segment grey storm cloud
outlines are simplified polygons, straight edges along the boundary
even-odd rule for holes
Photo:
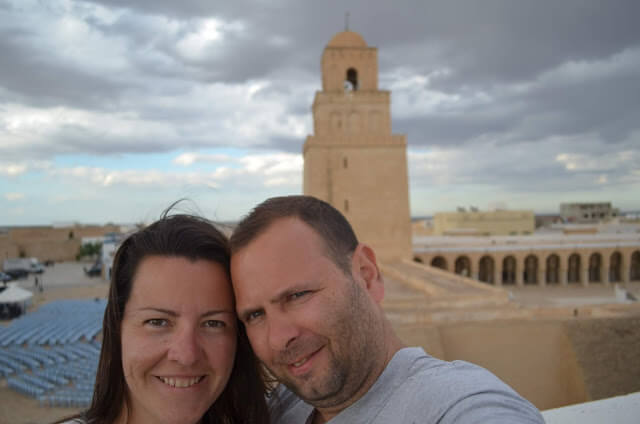
[[[69,64],[52,57],[46,52],[39,48],[36,42],[31,42],[28,34],[22,31],[9,31],[0,29],[0,49],[2,65],[0,69],[0,85],[13,94],[24,103],[39,106],[53,106],[61,104],[72,104],[83,107],[96,108],[105,108],[131,83],[116,81],[108,76],[94,74],[75,68]]]
[[[98,19],[90,14],[81,15],[85,22],[106,38],[122,40],[126,48],[120,58],[127,66],[118,73],[98,73],[95,68],[78,68],[62,60],[55,52],[42,51],[32,33],[36,28],[0,25],[0,85],[10,98],[0,99],[38,105],[126,111],[142,120],[181,123],[195,129],[215,130],[216,106],[204,109],[202,104],[181,104],[177,101],[154,101],[175,96],[183,101],[190,99],[184,95],[214,84],[245,84],[262,79],[271,83],[255,92],[254,99],[281,101],[284,115],[300,118],[309,115],[314,89],[320,89],[320,54],[331,36],[344,27],[344,12],[350,11],[350,27],[362,34],[369,44],[379,48],[381,82],[392,82],[397,70],[416,76],[432,75],[426,87],[433,92],[461,98],[451,108],[424,108],[410,88],[393,90],[394,131],[408,134],[409,146],[462,145],[487,136],[504,143],[541,140],[552,135],[598,134],[603,143],[619,143],[637,131],[640,120],[640,76],[624,69],[590,78],[578,76],[557,80],[546,76],[571,63],[583,66],[588,75],[590,69],[614,64],[620,54],[640,58],[640,3],[633,0],[606,2],[596,0],[532,1],[413,1],[397,2],[364,0],[315,2],[277,1],[267,3],[157,0],[92,0],[78,4],[93,4],[120,12],[112,21]],[[202,18],[214,18],[226,23],[239,22],[241,29],[225,33],[223,42],[205,48],[198,57],[185,57],[178,48],[179,39]],[[169,135],[166,142],[115,142],[99,149],[135,151],[174,146],[175,141]],[[292,151],[290,136],[266,133],[255,138],[254,145]],[[63,130],[55,137],[74,149],[82,149],[82,130]],[[185,146],[200,146],[208,141],[218,146],[215,135],[183,138]],[[175,32],[158,24],[158,19],[179,24]],[[479,93],[486,99],[482,104],[467,101],[469,96]],[[176,130],[176,138],[187,130]],[[531,86],[519,91],[518,85]]]

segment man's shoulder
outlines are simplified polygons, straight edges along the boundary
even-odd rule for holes
[[[396,387],[389,400],[388,407],[408,416],[429,417],[425,422],[450,422],[449,418],[456,417],[461,422],[466,422],[466,414],[473,410],[473,417],[489,417],[503,413],[516,418],[526,418],[522,421],[517,420],[513,422],[540,422],[537,409],[496,376],[486,369],[474,364],[460,360],[449,362],[429,356],[421,349],[411,348],[400,352],[405,366],[403,379]]]
[[[463,389],[467,387],[477,387],[477,383],[509,387],[488,370],[472,363],[461,360],[455,360],[450,362],[432,357],[427,354],[421,349],[417,349],[413,352],[413,356],[408,369],[407,382],[420,382],[421,380],[428,379],[430,387],[439,389],[437,383],[441,381],[449,383],[448,386],[453,386],[451,383],[456,382],[455,388],[459,389]]]

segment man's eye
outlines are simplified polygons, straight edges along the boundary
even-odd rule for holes
[[[295,300],[301,298],[310,293],[311,293],[310,291],[306,290],[307,291],[303,291],[292,293],[289,297],[290,300]]]
[[[254,311],[247,314],[246,314],[245,318],[245,322],[249,323],[250,322],[255,320],[263,315],[263,311]]]
[[[222,328],[226,327],[226,323],[224,321],[216,320],[208,320],[203,323],[203,324],[205,327],[216,328]]]
[[[168,326],[168,321],[165,319],[161,319],[155,318],[153,319],[149,319],[144,322],[145,325],[149,325],[153,327],[164,327]]]

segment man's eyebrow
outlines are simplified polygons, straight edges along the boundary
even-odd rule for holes
[[[280,303],[289,296],[293,294],[301,291],[310,290],[313,285],[313,281],[305,281],[295,285],[292,287],[288,287],[277,293],[267,302],[270,304],[276,304]],[[255,307],[249,307],[238,311],[238,316],[244,321],[254,312],[264,311],[264,307],[260,306]]]
[[[240,319],[244,322],[255,312],[263,311],[265,309],[261,307],[256,307],[254,308],[248,308],[238,312],[238,315]]]
[[[284,299],[295,293],[303,291],[311,290],[311,289],[316,287],[313,281],[304,281],[293,285],[295,286],[288,287],[279,292],[274,296],[270,299],[269,303],[273,304],[280,303]]]

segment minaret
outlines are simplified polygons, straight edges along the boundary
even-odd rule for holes
[[[382,260],[411,259],[411,237],[406,150],[406,135],[391,134],[390,92],[378,90],[378,74],[377,49],[369,46],[357,32],[345,31],[335,35],[325,48],[321,59],[322,77],[322,91],[316,92],[312,108],[315,135],[308,135],[303,148],[304,162],[304,193],[327,201],[339,210],[348,218],[361,242],[371,245]]]

